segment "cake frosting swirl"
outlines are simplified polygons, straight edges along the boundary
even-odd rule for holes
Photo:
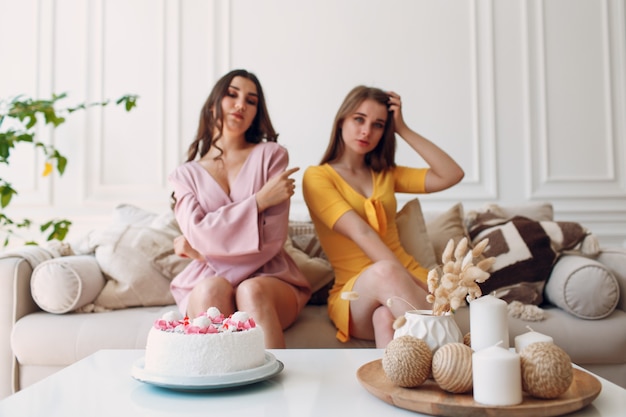
[[[263,330],[246,312],[240,311],[226,317],[215,307],[211,307],[195,318],[184,317],[175,311],[168,312],[154,322],[147,339],[144,369],[153,373],[166,376],[203,376],[230,373],[259,367],[265,363],[265,351]]]

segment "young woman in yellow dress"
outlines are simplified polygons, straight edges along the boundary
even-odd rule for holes
[[[463,170],[445,151],[407,126],[402,115],[402,102],[398,94],[371,87],[357,86],[346,96],[335,117],[329,145],[319,165],[308,167],[303,178],[304,197],[321,244],[335,271],[335,282],[328,299],[328,312],[337,329],[337,338],[344,342],[352,337],[376,341],[376,347],[383,348],[393,339],[393,321],[412,307],[430,309],[426,299],[427,291],[426,280],[428,271],[402,248],[395,220],[397,208],[395,193],[431,193],[446,189],[460,182],[464,176]],[[396,133],[429,165],[419,168],[395,165]],[[351,302],[340,295],[344,292],[357,292],[359,299]],[[387,300],[400,297],[409,302],[393,302],[387,305]]]

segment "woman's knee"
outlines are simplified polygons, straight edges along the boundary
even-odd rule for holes
[[[376,262],[368,268],[369,272],[373,274],[377,277],[383,279],[387,281],[395,279],[399,279],[404,280],[411,276],[406,269],[401,265],[395,262],[383,260]]]
[[[374,310],[372,317],[372,321],[375,328],[379,326],[388,326],[394,322],[395,318],[393,314],[390,309],[385,306],[380,306]]]
[[[395,330],[393,329],[393,325],[395,318],[392,312],[386,306],[379,306],[374,312],[372,316],[372,321],[375,337],[377,347],[385,347],[393,337]]]
[[[236,291],[236,296],[238,303],[242,302],[249,303],[261,303],[266,301],[271,298],[271,289],[264,279],[257,279],[251,278],[240,283]]]
[[[238,307],[243,307],[251,311],[272,311],[278,316],[283,328],[295,320],[299,311],[296,293],[291,285],[276,278],[272,277],[256,277],[244,281],[237,287],[235,298]]]
[[[231,314],[234,307],[234,290],[229,281],[219,277],[210,277],[196,284],[189,296],[186,314],[191,317],[195,317],[210,307],[218,307],[223,314]]]
[[[211,299],[216,298],[232,298],[234,290],[230,282],[221,277],[212,277],[203,280],[196,285],[192,291],[192,297],[197,298],[207,298]]]

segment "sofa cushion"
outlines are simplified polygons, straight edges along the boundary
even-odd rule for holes
[[[349,341],[345,342],[339,341],[336,336],[336,329],[329,317],[326,305],[307,305],[300,313],[295,323],[284,331],[286,347],[289,349],[303,349],[322,348],[326,349],[341,348],[347,349],[358,348],[374,348],[376,343],[372,340],[365,340],[352,337]]]
[[[322,248],[312,223],[310,222],[292,222],[290,229],[290,236],[293,246],[313,258],[321,258],[327,261],[327,257]]]
[[[16,322],[11,335],[11,345],[14,353],[21,365],[67,366],[101,349],[144,349],[148,334],[155,320],[167,312],[176,309],[174,305],[122,309],[91,314],[79,313],[72,313],[61,315],[55,315],[44,312],[30,313]]]
[[[463,237],[468,237],[464,223],[464,211],[462,203],[457,203],[441,214],[427,222],[426,225],[429,239],[433,247],[435,254],[435,259],[438,264],[442,262],[442,255],[450,239],[454,241],[455,247]]]
[[[525,204],[503,206],[496,204],[488,204],[481,210],[473,210],[467,213],[464,223],[468,229],[474,228],[477,224],[491,222],[495,224],[502,219],[510,219],[516,216],[524,217],[539,222],[550,239],[554,250],[560,254],[581,254],[589,256],[597,256],[600,250],[597,238],[587,229],[577,222],[553,221],[553,206],[549,203],[527,203]]]
[[[623,364],[626,350],[626,333],[623,329],[626,318],[626,312],[618,309],[602,320],[584,320],[574,316],[556,306],[545,305],[541,306],[545,310],[546,320],[533,322],[530,326],[534,331],[551,336],[556,344],[567,352],[574,364]],[[509,332],[509,345],[514,346],[514,337],[528,332],[529,322],[521,319],[508,316]],[[470,332],[470,316],[468,307],[462,307],[455,312],[454,317],[463,334]]]
[[[113,225],[101,230],[94,230],[71,245],[75,253],[94,255],[107,281],[104,287],[94,302],[96,308],[113,309],[120,309],[129,307],[167,305],[174,302],[169,286],[171,279],[189,263],[191,259],[180,257],[174,253],[173,239],[181,234],[171,211],[158,215],[130,205],[121,205],[115,209]]]
[[[105,279],[94,256],[88,255],[79,255],[55,258],[41,263],[34,269],[31,279],[31,292],[34,300],[41,309],[50,313],[61,314],[80,308],[93,301],[105,285]]]
[[[122,224],[140,226],[148,226],[159,216],[155,213],[130,204],[120,204],[114,209],[112,217],[112,223],[117,224]]]
[[[610,248],[603,248],[599,254],[595,259],[596,260],[608,268],[613,274],[617,280],[620,288],[620,300],[618,303],[618,309],[626,310],[626,248],[620,247],[612,247]]]
[[[550,220],[552,213],[549,204],[543,204],[534,211],[531,205],[525,205],[518,208],[520,213],[531,215],[535,218],[516,215],[514,209],[491,205],[483,211],[469,212],[465,220],[473,245],[487,237],[490,243],[482,255],[496,257],[496,262],[490,270],[491,276],[485,283],[480,284],[483,293],[490,293],[497,290],[496,295],[510,302],[515,300],[527,304],[540,305],[543,301],[543,289],[558,256],[564,253],[582,253],[594,255],[598,252],[597,239],[578,223],[572,222],[558,222]]]
[[[396,222],[401,243],[406,252],[410,254],[425,268],[430,269],[437,265],[434,248],[429,237],[426,225],[420,203],[418,199],[412,199],[405,204],[398,212],[396,216]]]
[[[49,367],[70,365],[102,349],[144,349],[148,334],[155,321],[169,311],[178,309],[174,304],[169,306],[131,308],[92,314],[73,313],[62,315],[55,315],[43,312],[29,314],[18,320],[11,335],[11,345],[21,367],[34,365]],[[296,322],[285,331],[285,340],[288,348],[374,348],[374,342],[353,338],[348,342],[344,343],[337,340],[335,327],[329,319],[326,306],[313,306],[309,305],[302,310]]]
[[[551,245],[550,238],[538,222],[524,217],[517,216],[510,219],[489,220],[484,222],[479,219],[472,225],[469,231],[472,243],[476,244],[484,239],[489,239],[489,243],[483,253],[484,257],[495,257],[496,261],[490,270],[491,276],[483,283],[479,284],[483,294],[493,293],[508,302],[519,301],[525,304],[541,304],[543,300],[543,290],[545,282],[548,278],[557,255]]]
[[[528,203],[513,205],[501,205],[494,203],[486,204],[482,210],[469,212],[468,216],[474,215],[480,212],[492,212],[500,218],[511,218],[515,216],[520,216],[529,218],[536,221],[550,221],[554,220],[554,211],[551,203],[541,202],[534,203]]]
[[[311,285],[312,294],[325,287],[329,283],[334,279],[334,272],[329,262],[325,258],[311,256],[293,245],[292,238],[288,237],[284,246],[285,250],[292,258]]]
[[[575,316],[584,319],[601,319],[612,313],[618,304],[620,293],[618,282],[612,272],[605,266],[595,260],[580,256],[569,255],[561,257],[555,265],[545,287],[544,293],[546,300]]]
[[[289,229],[288,238],[285,244],[285,248],[303,272],[311,284],[312,288],[312,294],[308,304],[317,305],[323,305],[327,303],[328,294],[334,282],[334,272],[326,255],[322,249],[313,224],[311,221],[289,221]]]

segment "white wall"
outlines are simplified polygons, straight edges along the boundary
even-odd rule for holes
[[[95,101],[131,93],[140,95],[139,108],[127,114],[114,106],[78,114],[53,134],[43,129],[41,137],[51,141],[70,158],[65,176],[41,179],[42,162],[29,151],[20,152],[9,170],[0,168],[0,176],[11,178],[21,195],[11,205],[12,212],[38,217],[66,216],[75,222],[74,235],[109,220],[113,206],[127,202],[155,211],[167,210],[170,191],[166,176],[183,158],[196,128],[199,109],[216,79],[231,68],[242,67],[257,73],[263,84],[274,124],[280,134],[279,141],[289,149],[293,166],[316,165],[326,146],[334,114],[346,93],[357,84],[373,85],[401,93],[408,124],[446,149],[463,165],[467,175],[461,184],[445,192],[420,197],[425,208],[442,210],[461,200],[468,210],[492,202],[514,204],[537,201],[553,202],[558,220],[577,220],[593,230],[606,244],[626,242],[626,0],[318,0],[312,1],[274,0],[0,0],[1,75],[0,98],[22,93],[44,98],[55,92],[69,92],[70,102]],[[401,143],[398,163],[419,165],[422,160]],[[307,217],[301,194],[295,194],[292,206],[293,218]]]

